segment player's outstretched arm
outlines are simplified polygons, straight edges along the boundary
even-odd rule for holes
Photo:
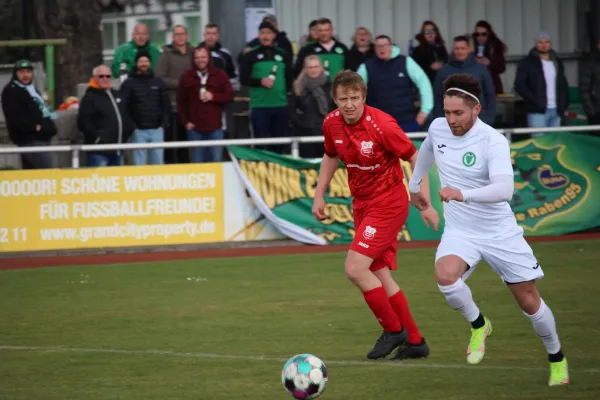
[[[321,164],[315,194],[312,211],[313,214],[317,220],[323,220],[327,218],[325,214],[325,201],[324,199],[325,193],[339,165],[339,157],[331,157],[326,154],[324,154]]]
[[[411,179],[415,177],[414,173],[418,173],[421,178],[416,182],[420,182],[420,186],[418,183],[413,185],[417,192],[411,193],[411,201],[421,212],[421,216],[424,223],[428,229],[432,224],[434,231],[437,231],[439,224],[439,216],[437,212],[431,205],[429,177],[428,172],[432,165],[434,160],[432,145],[430,139],[426,138],[419,151],[414,154],[409,160],[413,170],[413,175]],[[409,188],[410,190],[410,181]]]
[[[415,207],[422,211],[430,206],[430,191],[428,175],[428,171],[432,167],[434,160],[433,148],[429,137],[426,137],[419,150],[410,160],[413,169],[413,173],[409,181],[409,190],[411,193],[411,201]]]

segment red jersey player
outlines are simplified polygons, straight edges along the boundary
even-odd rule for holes
[[[399,348],[393,359],[421,358],[429,355],[429,348],[412,318],[405,296],[389,272],[396,269],[397,237],[407,218],[409,210],[409,199],[399,159],[409,161],[414,168],[417,157],[417,151],[414,145],[400,128],[394,118],[382,111],[365,105],[367,86],[359,74],[346,70],[337,74],[332,83],[332,95],[338,108],[327,116],[323,125],[325,152],[321,165],[313,206],[313,215],[319,220],[326,219],[324,195],[341,159],[346,165],[350,189],[353,196],[353,208],[355,235],[345,262],[345,271],[348,277],[362,292],[365,300],[384,330],[367,357],[373,359],[387,357],[394,349]],[[439,216],[433,208],[429,207],[420,213],[426,225],[432,224],[437,231]],[[425,178],[421,190],[429,198],[429,185]]]

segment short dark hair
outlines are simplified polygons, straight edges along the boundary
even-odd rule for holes
[[[480,99],[481,87],[478,80],[471,75],[463,73],[464,74],[454,74],[449,76],[443,83],[444,96],[450,96],[462,98],[466,104],[472,107],[480,103],[471,96],[458,90],[450,90],[450,93],[445,93],[450,89],[455,88],[463,90],[473,95],[478,99]]]
[[[454,37],[453,41],[456,42],[464,41],[465,42],[468,44],[470,43],[470,37],[467,35],[459,35],[455,37]]]
[[[209,29],[216,28],[218,31],[219,29],[219,25],[215,23],[209,23],[205,25],[205,29]]]
[[[392,39],[387,35],[383,34],[379,35],[374,39],[377,40],[382,39],[386,39],[391,43],[392,43]]]
[[[309,25],[309,29],[314,27],[317,26],[318,22],[318,20],[316,19],[314,20],[312,20]]]
[[[365,82],[361,76],[357,73],[351,70],[346,69],[341,71],[336,74],[332,82],[332,98],[335,99],[336,92],[338,87],[360,90],[365,98],[367,94],[367,86]]]
[[[183,28],[187,34],[187,31],[188,33],[186,26],[182,24],[178,24],[174,26],[173,25],[172,32],[175,32],[175,29],[179,28]]]
[[[317,25],[327,25],[325,24],[333,25],[331,20],[328,18],[319,18],[317,21]]]

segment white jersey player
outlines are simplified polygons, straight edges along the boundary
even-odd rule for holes
[[[513,194],[514,184],[509,143],[499,132],[477,118],[482,106],[479,99],[481,89],[477,79],[467,74],[457,74],[449,77],[444,83],[444,106],[445,118],[437,118],[431,124],[428,135],[420,148],[414,172],[409,184],[413,204],[421,210],[430,206],[419,191],[420,182],[435,160],[441,181],[440,197],[443,202],[446,225],[436,254],[435,273],[439,288],[452,308],[459,311],[472,324],[471,337],[467,350],[467,363],[478,364],[484,358],[486,339],[492,332],[492,323],[479,310],[465,281],[483,258],[507,285],[519,305],[542,340],[549,355],[550,367],[549,386],[569,384],[567,360],[562,351],[552,312],[542,299],[534,282],[543,276],[543,272],[523,234],[508,203]]]

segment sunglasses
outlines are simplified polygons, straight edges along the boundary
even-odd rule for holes
[[[488,35],[487,32],[476,32],[475,35],[476,37],[483,36],[481,37],[486,37]]]
[[[425,31],[424,29],[424,34],[431,34],[436,33],[436,30],[434,29],[426,29]]]
[[[112,78],[112,75],[108,74],[109,75],[98,75],[98,78],[103,79],[108,79]]]

